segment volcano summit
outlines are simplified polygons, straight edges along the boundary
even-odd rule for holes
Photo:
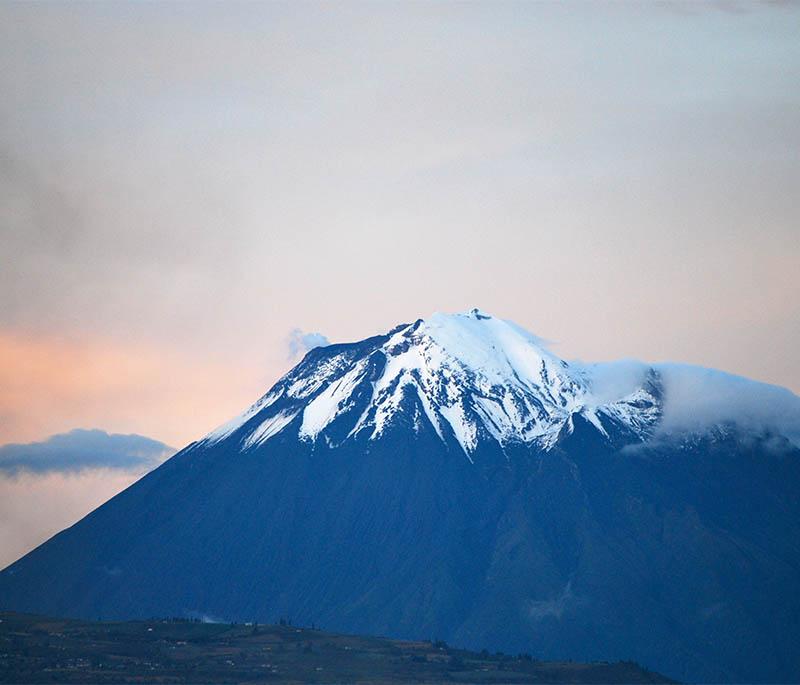
[[[179,616],[270,622],[282,616],[340,631],[442,639],[456,645],[579,660],[632,659],[677,679],[712,681],[798,681],[800,673],[800,505],[800,399],[787,390],[696,367],[635,363],[573,364],[557,358],[542,341],[513,324],[474,310],[462,315],[436,315],[359,342],[315,348],[247,411],[189,446],[109,502],[0,573],[0,607],[88,618]]]

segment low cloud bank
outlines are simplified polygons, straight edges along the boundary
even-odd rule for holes
[[[776,432],[800,446],[800,398],[786,388],[759,382],[713,369],[684,364],[664,363],[649,365],[633,359],[614,362],[582,365],[590,379],[599,404],[621,399],[641,386],[650,372],[654,371],[661,377],[664,393],[663,417],[660,428],[664,432],[684,430],[697,430],[720,424],[731,423],[750,430]]]
[[[299,328],[295,328],[290,332],[288,340],[288,349],[290,361],[303,356],[312,349],[329,345],[330,343],[327,337],[320,333],[316,332],[304,332]]]
[[[22,472],[40,474],[53,472],[66,473],[75,473],[90,469],[110,469],[142,473],[153,468],[176,451],[172,448],[158,441],[139,435],[109,434],[101,430],[76,429],[67,433],[55,435],[42,442],[23,444],[8,444],[0,447],[0,475],[14,476]]]

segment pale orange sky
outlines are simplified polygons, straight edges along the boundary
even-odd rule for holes
[[[102,427],[110,432],[149,434],[175,447],[181,447],[221,422],[227,410],[258,394],[267,379],[262,371],[237,365],[234,360],[218,360],[207,355],[199,358],[191,351],[143,345],[120,345],[100,339],[77,341],[53,338],[0,335],[0,413],[5,442],[29,442],[77,427]]]
[[[292,329],[319,332],[336,341],[360,339],[433,312],[481,308],[555,342],[552,350],[566,359],[680,361],[714,367],[800,391],[800,154],[800,4],[733,2],[608,3],[1,3],[0,21],[0,443],[37,440],[78,427],[142,434],[180,448],[246,408],[291,366],[287,342]],[[107,471],[0,477],[0,568],[132,482],[136,473]]]

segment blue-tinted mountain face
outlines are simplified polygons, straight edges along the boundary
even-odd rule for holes
[[[678,679],[712,681],[797,681],[800,677],[800,501],[800,450],[794,445],[798,398],[787,391],[734,381],[732,394],[717,393],[694,407],[676,406],[675,374],[668,367],[626,366],[624,373],[561,361],[537,339],[511,324],[474,311],[464,315],[433,317],[354,344],[316,348],[244,414],[192,444],[143,479],[0,574],[0,607],[81,617],[213,616],[221,619],[274,621],[281,616],[339,631],[443,639],[456,645],[579,660],[631,659]],[[762,413],[744,410],[754,396]]]

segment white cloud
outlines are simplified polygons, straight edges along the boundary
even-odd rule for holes
[[[776,432],[800,445],[800,398],[785,388],[755,381],[714,369],[679,363],[661,363],[650,365],[634,360],[582,365],[590,376],[598,404],[615,401],[629,394],[641,385],[650,369],[654,369],[661,377],[664,394],[663,415],[659,430],[665,433],[686,430],[698,430],[719,424],[732,423],[749,430]]]
[[[290,361],[303,356],[309,351],[317,347],[328,346],[330,342],[327,337],[320,333],[316,332],[304,332],[299,328],[295,328],[290,333],[288,339],[288,348]]]
[[[642,385],[650,367],[642,362],[635,360],[627,359],[609,362],[585,364],[576,361],[573,366],[581,366],[591,378],[593,395],[597,405],[601,405],[616,401],[630,394]]]
[[[800,398],[785,388],[758,382],[717,370],[682,364],[658,364],[657,368],[663,379],[665,394],[665,402],[662,426],[663,431],[695,429],[722,423],[732,422],[746,429],[775,431],[800,445]]]

